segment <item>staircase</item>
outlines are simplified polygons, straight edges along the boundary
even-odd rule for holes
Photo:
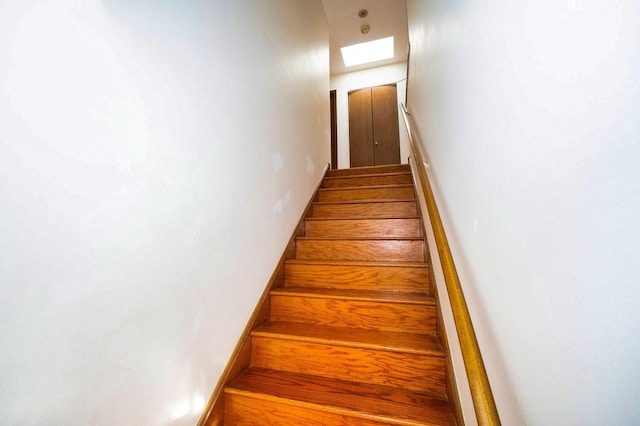
[[[224,423],[230,425],[455,425],[455,416],[446,395],[445,358],[441,344],[436,334],[436,306],[429,290],[426,250],[410,170],[406,165],[330,170],[304,223],[304,235],[295,239],[295,259],[285,261],[283,286],[271,290],[269,318],[251,332],[250,367],[240,373],[225,389]]]

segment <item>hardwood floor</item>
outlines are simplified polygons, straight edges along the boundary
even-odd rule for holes
[[[246,352],[251,362],[224,389],[224,425],[455,425],[454,412],[447,398],[445,356],[436,332],[437,317],[435,302],[429,291],[429,273],[426,252],[409,166],[384,166],[329,171],[304,223],[304,234],[295,240],[295,257],[284,262],[283,285],[270,291],[264,321],[252,330]]]

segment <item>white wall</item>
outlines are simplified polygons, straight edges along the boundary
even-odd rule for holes
[[[405,103],[406,85],[406,77],[407,63],[403,62],[350,73],[332,75],[330,83],[331,90],[336,90],[337,118],[338,153],[338,168],[350,168],[348,107],[348,92],[368,87],[397,83],[397,90],[398,102]],[[401,162],[406,164],[409,155],[409,144],[406,134],[400,131],[400,138]]]
[[[636,258],[640,250],[640,166],[640,10],[636,1],[470,1],[462,2],[409,0],[408,5],[411,51],[408,91],[409,103],[431,162],[431,173],[445,225],[504,424],[557,425],[637,424],[640,420],[640,265]]]
[[[195,423],[215,384],[329,158],[329,103],[328,29],[320,1],[250,1],[132,2],[124,0],[7,0],[0,7],[0,424],[37,424],[150,425]]]

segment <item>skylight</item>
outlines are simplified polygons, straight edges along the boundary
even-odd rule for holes
[[[368,42],[342,47],[341,50],[345,66],[348,67],[382,60],[392,58],[394,55],[394,36],[384,38]]]

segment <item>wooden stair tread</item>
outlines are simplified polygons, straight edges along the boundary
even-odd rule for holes
[[[225,389],[228,394],[250,394],[254,397],[266,400],[279,399],[293,405],[315,406],[318,410],[335,412],[388,424],[407,425],[446,425],[455,424],[450,405],[444,396],[432,393],[409,391],[381,385],[365,384],[316,376],[250,367],[239,376]]]
[[[258,327],[252,331],[252,336],[268,337],[289,340],[330,344],[337,346],[347,346],[389,351],[419,354],[434,356],[444,356],[442,347],[436,336],[426,334],[406,333],[339,327],[323,326],[300,323],[278,322],[270,321]]]
[[[287,286],[274,289],[271,293],[272,295],[299,296],[314,298],[339,299],[344,299],[362,301],[388,302],[408,304],[431,305],[435,304],[434,298],[426,293],[408,292],[397,292],[385,291],[363,290],[340,289],[316,288]]]

